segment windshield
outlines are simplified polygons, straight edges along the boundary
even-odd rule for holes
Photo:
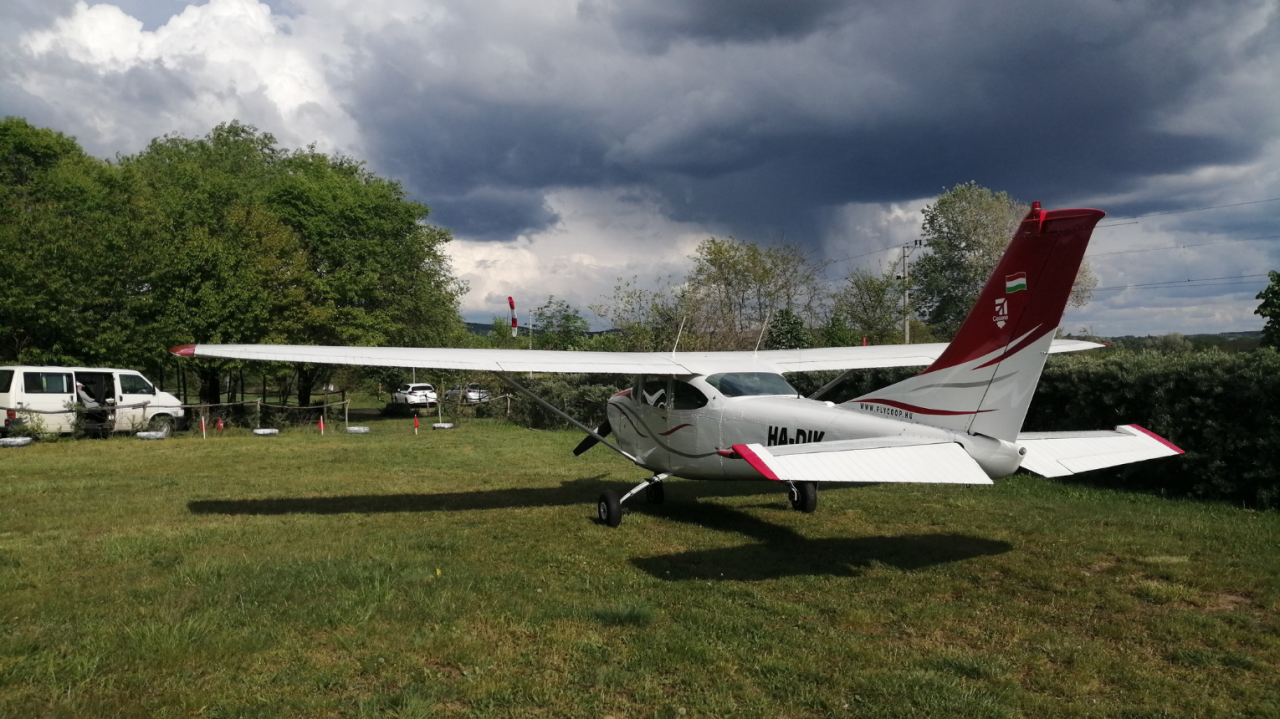
[[[763,372],[739,372],[735,373],[724,373],[708,376],[705,381],[727,397],[766,395],[798,395],[797,391],[779,374]]]

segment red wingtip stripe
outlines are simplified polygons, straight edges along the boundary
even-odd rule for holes
[[[1145,428],[1135,424],[1128,425],[1128,426],[1156,440],[1165,446],[1179,454],[1184,454],[1185,451],[1164,438]]]
[[[197,346],[196,344],[187,344],[170,348],[169,351],[176,356],[183,356],[185,357],[194,356]]]
[[[732,446],[733,451],[737,453],[766,478],[772,480],[778,481],[779,477],[767,466],[762,459],[745,444],[736,444]]]

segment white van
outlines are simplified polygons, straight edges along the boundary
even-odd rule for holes
[[[123,369],[71,367],[0,366],[0,407],[5,419],[0,434],[8,434],[10,429],[25,422],[27,417],[38,417],[45,431],[64,433],[73,431],[74,413],[62,411],[77,403],[90,405],[77,396],[77,384],[83,385],[90,401],[100,407],[86,414],[87,421],[119,431],[134,431],[166,425],[175,428],[185,413],[180,401],[173,395],[159,390],[139,372]],[[21,410],[30,410],[42,412],[29,414]]]

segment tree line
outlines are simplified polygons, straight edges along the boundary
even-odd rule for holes
[[[771,349],[903,343],[947,341],[956,333],[1030,207],[1001,192],[995,192],[971,182],[954,186],[925,208],[918,255],[905,274],[897,263],[876,271],[856,268],[835,282],[826,279],[831,262],[818,259],[795,242],[763,246],[730,238],[708,238],[697,246],[684,277],[645,282],[638,278],[620,279],[612,294],[589,308],[615,329],[614,333],[590,338],[580,310],[552,297],[533,313],[535,324],[546,332],[533,338],[536,346],[554,349],[595,349],[668,352],[675,347],[692,351]],[[1072,306],[1086,305],[1097,282],[1087,261],[1077,276],[1071,299]],[[494,337],[499,344],[526,346],[503,340],[502,321],[496,319]]]
[[[465,285],[452,276],[443,249],[450,232],[427,222],[429,208],[408,199],[398,182],[378,177],[352,158],[318,152],[314,147],[287,151],[269,134],[236,122],[219,125],[202,138],[163,136],[137,154],[106,161],[88,156],[73,138],[10,116],[0,123],[0,362],[71,365],[126,365],[158,374],[174,364],[164,348],[190,342],[434,346],[452,344],[463,332],[457,306]],[[218,401],[221,382],[235,362],[193,360],[203,401]],[[277,381],[291,383],[303,405],[328,369],[276,366]]]

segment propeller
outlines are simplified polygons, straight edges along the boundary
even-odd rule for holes
[[[579,456],[600,442],[595,436],[587,435],[577,446],[573,451],[574,456]],[[611,432],[611,427],[607,418],[595,430],[596,434],[602,437],[607,437]]]

